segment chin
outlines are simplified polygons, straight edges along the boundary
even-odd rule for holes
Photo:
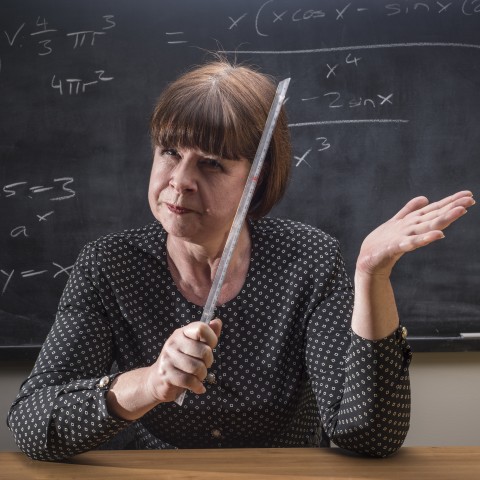
[[[156,216],[157,219],[161,224],[167,233],[170,235],[181,238],[187,241],[189,238],[193,238],[195,232],[191,224],[187,221],[185,222],[174,219],[166,218],[162,215],[163,216]]]

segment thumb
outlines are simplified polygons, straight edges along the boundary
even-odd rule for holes
[[[222,327],[222,322],[220,319],[216,318],[212,320],[211,320],[209,324],[210,328],[213,330],[217,337],[217,339],[220,335]]]

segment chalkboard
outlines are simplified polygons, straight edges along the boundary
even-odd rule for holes
[[[286,104],[294,147],[293,174],[287,195],[272,214],[316,225],[339,239],[351,274],[363,236],[398,211],[409,198],[423,193],[433,200],[460,189],[480,190],[480,0],[432,1],[232,0],[83,0],[64,2],[53,0],[1,0],[0,9],[0,343],[0,355],[11,357],[36,354],[52,323],[61,293],[81,246],[106,233],[139,226],[152,221],[146,198],[151,156],[147,125],[154,101],[165,85],[191,66],[203,63],[211,51],[222,51],[230,59],[255,65],[279,80],[289,76],[292,80]],[[418,351],[480,350],[480,339],[463,338],[460,334],[480,332],[480,214],[474,209],[448,231],[446,240],[406,256],[396,268],[393,280],[402,321],[408,327],[413,348]]]

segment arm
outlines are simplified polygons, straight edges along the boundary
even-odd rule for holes
[[[306,365],[313,390],[315,394],[323,428],[331,440],[340,447],[362,454],[383,457],[392,454],[401,446],[408,431],[410,407],[410,397],[408,367],[411,355],[410,350],[404,338],[396,332],[379,341],[370,341],[355,334],[350,327],[353,304],[353,289],[347,276],[340,252],[336,250],[331,253],[324,279],[329,283],[309,319],[306,335]]]
[[[411,353],[398,327],[398,315],[389,276],[395,262],[405,253],[444,237],[442,230],[464,214],[467,208],[475,203],[470,192],[461,192],[429,206],[426,198],[420,197],[411,201],[394,217],[369,235],[364,242],[357,262],[355,299],[350,336],[346,322],[342,324],[340,312],[348,318],[348,307],[351,296],[341,260],[331,261],[335,266],[331,272],[331,290],[318,306],[310,320],[307,332],[307,365],[325,430],[330,437],[337,445],[357,452],[375,456],[386,456],[392,454],[401,446],[408,431],[410,408],[410,395],[408,369]],[[318,341],[325,337],[324,345],[337,345],[337,352],[324,346]],[[320,369],[317,358],[324,358]]]
[[[129,424],[111,416],[106,408],[105,395],[108,385],[101,378],[108,375],[113,359],[113,343],[108,320],[96,283],[96,266],[95,249],[93,245],[87,245],[79,256],[61,298],[55,322],[44,344],[30,376],[22,386],[19,394],[9,411],[8,422],[19,448],[32,458],[42,460],[60,460],[80,452],[95,448]]]
[[[391,219],[372,232],[363,242],[357,262],[355,277],[355,301],[352,319],[352,330],[364,338],[373,340],[382,338],[390,334],[397,328],[399,321],[392,287],[390,281],[390,274],[395,264],[405,253],[427,245],[444,237],[443,230],[467,212],[467,208],[475,204],[470,191],[464,191],[430,204],[425,197],[417,197],[409,202]]]
[[[222,324],[217,318],[208,325],[196,321],[175,331],[166,342],[158,359],[151,367],[140,368],[114,376],[108,376],[114,357],[114,340],[102,292],[110,287],[98,273],[101,269],[101,250],[97,252],[94,243],[86,246],[78,258],[62,296],[55,322],[44,344],[31,374],[24,384],[9,413],[8,422],[20,449],[32,458],[42,460],[61,460],[96,447],[110,438],[158,404],[174,400],[184,388],[200,393],[205,391],[201,381],[206,377],[206,368],[213,362],[213,352]]]

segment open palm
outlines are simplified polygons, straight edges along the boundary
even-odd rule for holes
[[[367,236],[362,244],[357,262],[357,272],[373,275],[390,275],[392,268],[401,256],[408,252],[427,245],[444,237],[443,230],[466,213],[468,208],[475,204],[472,193],[468,191],[462,191],[431,204],[426,197],[421,196],[412,199],[392,218],[377,228]]]

